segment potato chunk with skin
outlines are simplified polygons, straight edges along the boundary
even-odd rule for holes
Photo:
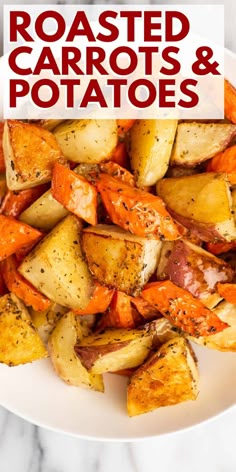
[[[25,210],[20,214],[19,220],[31,226],[45,231],[49,231],[61,220],[69,213],[58,201],[54,199],[50,190],[47,191],[31,205]]]
[[[82,339],[83,335],[82,328],[80,324],[79,318],[75,316],[73,312],[69,312],[60,319],[49,338],[48,347],[53,365],[56,372],[60,378],[70,385],[83,387],[93,389],[100,392],[104,391],[103,381],[102,376],[90,373],[87,370],[82,364],[76,355],[74,350],[74,346],[77,340],[78,339]]]
[[[194,122],[192,123],[181,123],[178,125],[175,143],[174,145],[170,163],[173,165],[188,167],[193,167],[200,163],[209,159],[225,149],[236,134],[236,128],[233,124],[205,123],[198,123]]]
[[[90,272],[82,254],[80,239],[80,233],[82,229],[82,222],[76,217],[70,214],[52,230],[42,241],[23,261],[18,270],[28,281],[51,300],[61,305],[74,309],[84,309],[88,304],[95,288]]]
[[[145,360],[149,353],[152,345],[153,333],[154,331],[147,325],[146,327],[135,329],[108,329],[99,333],[83,338],[81,342],[76,344],[75,351],[84,366],[90,371],[94,373],[101,374],[107,372],[114,372],[118,370],[135,367],[140,365]]]
[[[184,177],[164,179],[158,182],[157,187],[158,195],[164,200],[171,215],[178,221],[190,230],[194,234],[198,235],[202,240],[208,242],[227,241],[229,242],[236,239],[236,229],[233,212],[233,204],[227,174],[209,173],[204,173]]]
[[[137,119],[130,132],[129,153],[131,160],[131,166],[134,172],[137,186],[140,187],[153,185],[164,176],[168,168],[172,148],[176,131],[178,120],[159,120],[138,120]]]
[[[133,416],[138,415],[152,411],[157,408],[177,404],[185,401],[197,399],[198,390],[198,372],[195,357],[187,340],[181,337],[177,337],[167,342],[140,367],[135,372],[131,378],[128,386],[127,397],[127,406],[129,416]]]
[[[47,357],[47,352],[38,334],[33,325],[28,311],[22,302],[13,294],[8,294],[0,298],[0,362],[4,363],[10,366],[14,366],[31,362]]]
[[[4,130],[3,143],[4,155],[6,167],[6,173],[7,185],[10,190],[18,190],[30,188],[41,184],[50,181],[53,165],[55,161],[62,157],[62,153],[53,134],[39,126],[14,120],[8,120],[5,124]]]
[[[232,281],[234,276],[234,272],[230,265],[208,252],[186,240],[181,240],[170,243],[167,243],[167,248],[163,242],[163,248],[161,254],[160,263],[158,267],[157,276],[159,280],[169,279],[177,285],[189,291],[194,297],[198,298],[209,308],[213,308],[222,299],[217,292],[216,286],[218,282],[223,282]]]
[[[96,226],[87,228],[83,230],[82,239],[82,245],[91,272],[99,282],[117,290],[122,291],[130,295],[137,295],[153,273],[157,265],[162,242],[140,237],[129,233],[116,226],[110,225],[98,225]]]
[[[75,162],[82,163],[95,164],[105,160],[109,160],[117,144],[117,125],[116,120],[98,120],[92,119],[88,120],[83,119],[79,120],[74,120],[67,121],[58,126],[53,132],[60,148],[66,158]]]

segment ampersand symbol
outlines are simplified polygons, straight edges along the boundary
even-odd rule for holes
[[[199,47],[196,51],[196,56],[198,60],[192,64],[192,70],[194,74],[202,76],[211,73],[214,75],[220,75],[220,72],[216,69],[219,65],[219,63],[215,61],[212,63],[209,62],[213,55],[213,52],[211,48],[206,46],[202,46],[204,47]]]

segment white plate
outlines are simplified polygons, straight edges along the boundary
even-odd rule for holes
[[[0,403],[11,411],[39,425],[56,430],[86,438],[101,440],[131,440],[145,438],[178,431],[200,423],[215,416],[236,404],[236,385],[235,381],[236,363],[236,353],[223,353],[193,345],[199,361],[200,375],[200,393],[197,401],[183,403],[179,405],[160,409],[148,414],[130,419],[126,413],[126,379],[119,376],[108,374],[105,377],[106,394],[103,394],[67,386],[55,375],[49,360],[45,360],[22,366],[11,368],[0,364]],[[225,61],[225,76],[236,85],[236,56],[230,52],[226,50]]]

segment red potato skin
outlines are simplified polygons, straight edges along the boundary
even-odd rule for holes
[[[170,254],[162,274],[159,275],[160,280],[170,279],[175,284],[190,292],[195,297],[202,300],[206,299],[211,294],[216,292],[216,284],[219,282],[232,282],[234,275],[234,271],[229,264],[222,260],[210,255],[201,254],[194,250],[183,240],[173,242],[173,248]]]
[[[210,224],[202,223],[192,219],[183,216],[174,211],[167,206],[167,211],[171,214],[172,218],[178,222],[190,231],[192,236],[198,238],[203,241],[209,243],[207,242],[215,243],[222,242],[226,242],[224,237],[216,230],[214,225]]]

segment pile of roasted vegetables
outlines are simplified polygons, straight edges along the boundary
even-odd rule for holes
[[[221,351],[236,351],[236,284],[235,280],[236,216],[236,143],[236,90],[225,80],[225,120],[214,122],[178,122],[174,120],[79,120],[75,121],[43,120],[37,122],[5,121],[0,127],[0,204],[0,362],[14,366],[50,356],[57,375],[70,385],[86,387],[103,392],[103,374],[109,372],[128,376],[127,409],[131,417],[160,407],[196,399],[198,394],[198,375],[197,362],[190,341]]]

